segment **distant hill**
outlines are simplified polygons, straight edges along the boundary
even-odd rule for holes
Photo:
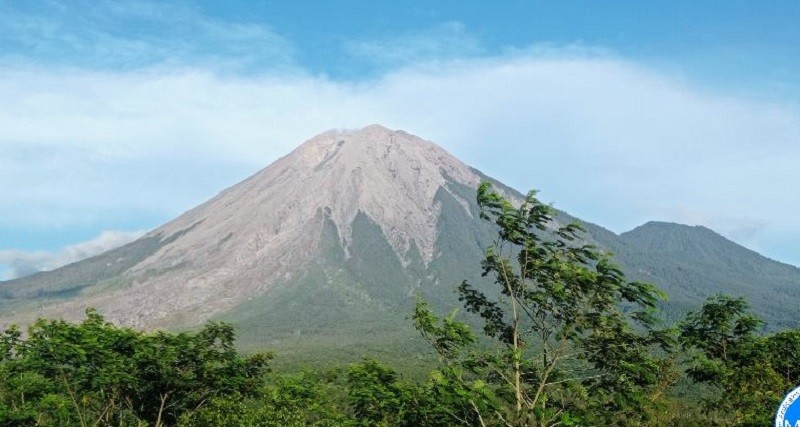
[[[800,269],[772,260],[733,242],[705,227],[659,222],[650,222],[618,236],[626,245],[619,255],[624,264],[641,277],[660,284],[670,295],[673,304],[680,308],[695,306],[698,299],[717,292],[746,297],[758,313],[767,320],[769,329],[797,327],[800,321],[791,308],[800,302]]]
[[[419,294],[445,310],[459,305],[453,289],[462,279],[481,282],[479,262],[495,231],[479,218],[475,190],[481,181],[492,179],[456,159],[438,146],[407,133],[374,125],[352,132],[331,131],[316,136],[260,172],[126,246],[68,266],[0,284],[0,323],[30,322],[37,316],[79,318],[86,306],[95,306],[112,321],[139,328],[192,328],[209,319],[232,321],[243,332],[242,341],[253,347],[271,347],[302,355],[310,349],[334,349],[344,358],[367,351],[400,355],[419,342],[407,319],[414,294]],[[792,309],[800,303],[800,269],[767,259],[704,228],[652,222],[620,235],[586,222],[587,239],[612,252],[631,277],[656,283],[672,297],[664,307],[672,319],[697,306],[709,295],[720,292],[746,296],[772,329],[799,325]],[[491,180],[511,197],[522,197],[517,191]],[[576,219],[560,211],[555,219],[562,224]]]

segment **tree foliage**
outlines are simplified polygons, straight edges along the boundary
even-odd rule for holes
[[[784,395],[800,383],[800,329],[789,330],[767,335],[758,335],[756,331],[761,324],[760,320],[748,312],[748,304],[744,299],[720,295],[708,299],[700,310],[688,314],[680,326],[680,342],[687,355],[687,374],[695,381],[708,384],[716,388],[717,394],[707,397],[704,403],[708,412],[722,414],[721,421],[736,425],[749,426],[768,425],[774,416],[774,412]]]
[[[651,284],[626,281],[622,271],[604,254],[582,240],[580,224],[555,224],[550,207],[541,203],[532,192],[517,206],[483,182],[478,191],[478,204],[482,210],[481,217],[497,225],[498,235],[494,245],[488,247],[482,265],[484,275],[494,279],[495,288],[479,289],[464,281],[458,288],[465,309],[483,319],[483,339],[478,345],[469,327],[457,321],[454,314],[439,320],[424,302],[418,302],[413,318],[417,329],[432,343],[444,365],[439,374],[461,396],[464,407],[471,407],[474,418],[454,417],[466,425],[588,425],[638,423],[646,417],[654,395],[661,392],[670,378],[669,359],[655,355],[658,348],[666,355],[673,342],[670,331],[656,329],[655,308],[662,294]]]
[[[196,333],[174,333],[160,332],[148,334],[113,326],[94,310],[88,310],[86,319],[78,324],[57,320],[39,320],[29,329],[25,340],[17,328],[13,327],[3,332],[0,350],[0,422],[10,425],[94,426],[99,425],[174,425],[183,413],[195,410],[213,398],[234,393],[252,395],[259,389],[270,355],[260,354],[243,357],[234,348],[235,335],[231,325],[210,323]]]

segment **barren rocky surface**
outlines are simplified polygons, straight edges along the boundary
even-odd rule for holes
[[[376,124],[354,131],[333,130],[318,135],[248,179],[225,190],[212,199],[148,234],[144,238],[178,237],[123,273],[125,284],[121,289],[86,294],[76,300],[35,310],[36,315],[80,318],[86,306],[94,306],[116,323],[142,328],[194,325],[251,297],[267,292],[273,287],[290,279],[308,261],[319,255],[319,240],[324,217],[328,215],[337,228],[346,254],[349,244],[351,224],[359,210],[380,226],[387,240],[402,260],[414,244],[425,262],[430,262],[435,253],[436,227],[439,210],[433,198],[448,179],[474,188],[481,179],[473,170],[434,144],[402,131],[393,131]]]

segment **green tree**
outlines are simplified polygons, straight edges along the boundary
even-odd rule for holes
[[[337,370],[329,372],[315,372],[305,371],[297,373],[272,375],[261,390],[254,396],[243,396],[238,394],[216,397],[197,411],[186,413],[181,421],[181,426],[214,427],[243,426],[256,427],[342,427],[355,426],[356,422],[347,412],[347,406],[344,399],[344,385],[341,379],[341,372]]]
[[[93,310],[87,310],[87,319],[77,324],[56,320],[40,320],[30,327],[24,340],[18,328],[12,327],[3,332],[0,346],[0,425],[94,426],[99,425],[174,425],[184,413],[194,411],[216,397],[231,394],[252,395],[260,388],[270,355],[259,354],[243,357],[234,350],[235,335],[230,325],[210,323],[196,333],[144,333],[106,323],[102,316]]]
[[[481,183],[477,197],[483,219],[494,222],[498,228],[497,240],[486,251],[482,264],[484,275],[494,279],[495,287],[479,289],[464,281],[458,288],[460,298],[468,312],[478,315],[483,321],[483,340],[477,340],[466,325],[457,321],[454,313],[440,321],[424,302],[418,302],[413,317],[417,329],[433,344],[443,365],[437,375],[450,391],[448,398],[460,411],[453,417],[468,425],[635,425],[647,416],[653,398],[668,385],[670,360],[654,355],[656,350],[669,351],[673,341],[670,331],[656,329],[655,308],[663,295],[650,284],[626,281],[622,272],[609,258],[581,239],[582,227],[577,224],[559,225],[553,220],[551,208],[541,203],[532,191],[517,207],[486,183]]]
[[[350,365],[347,371],[348,402],[350,410],[360,426],[433,427],[452,425],[446,400],[440,399],[441,395],[436,393],[435,383],[420,384],[403,379],[391,368],[373,360],[368,359],[361,363]]]
[[[748,312],[748,304],[744,299],[720,295],[708,299],[698,311],[688,313],[680,328],[679,340],[686,354],[687,372],[690,378],[696,382],[708,384],[716,388],[716,394],[709,396],[704,402],[710,422],[746,426],[770,425],[775,410],[785,394],[800,382],[800,368],[796,365],[800,357],[800,329],[789,330],[769,335],[756,334],[763,322]]]

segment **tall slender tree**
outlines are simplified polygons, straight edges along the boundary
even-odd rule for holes
[[[653,399],[672,379],[668,354],[673,342],[671,331],[657,329],[654,311],[663,294],[650,284],[626,280],[621,270],[605,255],[581,238],[583,230],[578,223],[562,225],[554,221],[552,209],[538,200],[533,191],[517,205],[485,183],[478,188],[477,201],[482,210],[481,217],[498,225],[498,234],[495,243],[488,247],[482,261],[483,275],[493,279],[494,287],[477,287],[465,281],[458,288],[460,299],[468,312],[478,315],[483,321],[483,340],[476,340],[469,328],[452,315],[440,321],[423,301],[418,303],[413,317],[417,328],[434,345],[442,362],[439,378],[449,384],[466,415],[459,418],[465,424],[520,426],[591,425],[634,425],[646,418]]]

